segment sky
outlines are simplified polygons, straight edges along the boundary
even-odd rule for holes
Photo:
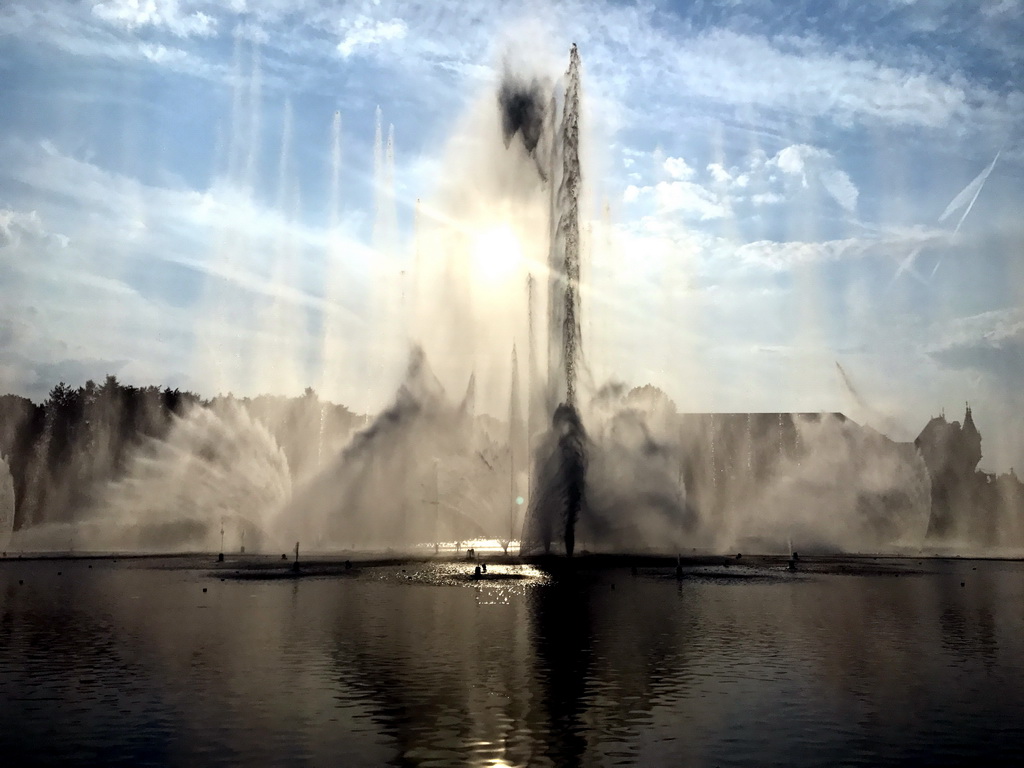
[[[506,66],[560,77],[575,41],[583,58],[585,230],[589,250],[583,339],[593,379],[657,385],[684,411],[840,411],[899,440],[913,439],[932,415],[960,419],[969,401],[984,439],[982,468],[999,471],[1024,464],[1024,169],[1024,2],[923,0],[668,2],[331,2],[327,0],[6,0],[0,14],[0,389],[40,399],[60,380],[76,386],[113,372],[123,381],[216,392],[298,394],[306,385],[357,410],[380,408],[393,394],[398,374],[375,378],[373,330],[381,324],[373,277],[380,243],[382,185],[386,188],[396,263],[412,263],[418,200],[429,201],[451,171],[452,142],[473,109],[489,103]],[[393,134],[393,166],[374,149]]]

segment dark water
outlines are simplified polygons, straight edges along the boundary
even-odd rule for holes
[[[0,562],[0,765],[64,762],[93,765],[475,765],[480,766],[960,764],[972,759],[1018,765],[1024,738],[1024,568],[1020,563],[927,561],[918,575],[821,575],[740,580],[660,577],[653,573],[607,570],[568,577],[479,582],[460,578],[466,567],[365,568],[351,576],[293,581],[222,581],[208,576],[205,563],[176,560]]]

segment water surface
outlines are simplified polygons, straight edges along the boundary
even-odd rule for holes
[[[604,568],[550,576],[526,566],[491,566],[489,575],[518,577],[474,581],[469,565],[410,564],[356,568],[332,577],[294,580],[220,580],[208,559],[0,561],[0,754],[27,763],[130,765],[390,765],[429,766],[785,765],[1016,762],[1024,739],[1024,565],[1014,562],[913,561],[856,575],[757,568],[697,569],[677,583],[672,568]]]

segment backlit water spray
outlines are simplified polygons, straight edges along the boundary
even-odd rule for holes
[[[320,251],[326,258],[319,370],[309,380],[326,390],[342,378],[370,403],[403,352],[409,361],[390,405],[364,418],[320,399],[311,389],[299,398],[219,399],[175,413],[168,432],[142,442],[113,483],[71,496],[46,479],[60,456],[33,461],[41,480],[25,490],[30,503],[39,487],[49,488],[46,511],[27,506],[15,541],[21,549],[142,550],[218,550],[223,520],[226,550],[284,551],[300,540],[304,550],[455,550],[484,539],[529,555],[591,551],[676,552],[693,547],[724,549],[747,543],[762,551],[788,551],[788,544],[867,550],[919,542],[927,520],[927,479],[918,456],[882,437],[867,439],[852,422],[782,414],[680,415],[667,397],[654,387],[595,386],[584,356],[582,284],[587,275],[583,87],[580,55],[573,45],[567,70],[556,84],[531,65],[507,65],[496,87],[471,104],[445,147],[435,189],[417,202],[413,243],[404,248],[399,236],[394,193],[395,134],[377,111],[373,149],[376,190],[373,247],[345,254],[340,240],[342,116],[334,112],[328,136],[329,231]],[[305,367],[288,360],[299,317],[286,301],[301,243],[283,240],[269,274],[283,282],[263,348],[236,363],[259,368],[259,386],[290,384]],[[239,125],[232,135],[231,172],[251,188],[253,146],[242,146],[261,126],[258,57],[251,84],[237,87]],[[290,163],[290,112],[285,108],[278,166],[279,213],[294,220],[301,197]],[[367,271],[363,330],[342,289],[357,264]],[[247,239],[224,224],[214,260],[226,269]],[[0,537],[9,527],[9,472],[0,464]],[[72,456],[90,456],[94,446],[73,445]]]
[[[579,151],[580,129],[580,58],[575,44],[571,50],[560,124],[556,119],[553,102],[550,119],[555,135],[551,145],[551,168],[547,183],[558,186],[550,216],[554,227],[549,259],[548,376],[547,407],[553,414],[550,429],[541,439],[536,458],[535,485],[523,537],[522,552],[548,552],[559,536],[566,555],[573,556],[576,524],[586,502],[586,476],[587,468],[586,435],[577,405],[577,381],[582,345],[580,317],[580,245],[579,208],[581,177]],[[544,104],[540,102],[524,113],[533,116]],[[506,130],[512,122],[506,117]]]

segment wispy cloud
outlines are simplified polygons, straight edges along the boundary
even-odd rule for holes
[[[927,73],[904,70],[876,63],[868,57],[859,58],[830,51],[820,42],[812,40],[771,41],[767,38],[712,30],[688,42],[672,58],[676,77],[687,92],[715,101],[747,106],[752,105],[847,121],[870,120],[909,125],[938,126],[946,124],[955,117],[989,102],[994,96],[980,90],[972,92],[957,84],[944,81]]]
[[[34,211],[23,212],[10,209],[0,209],[0,251],[7,249],[13,249],[28,243],[41,243],[53,242],[64,248],[70,240],[63,234],[46,232],[38,212]]]
[[[337,50],[342,57],[347,58],[358,52],[375,49],[384,44],[399,41],[406,37],[408,29],[404,21],[397,18],[393,18],[386,21],[379,21],[360,15],[353,19],[343,20],[338,27],[342,38],[337,45]]]
[[[193,36],[206,37],[216,34],[217,24],[214,18],[205,12],[184,10],[179,0],[106,0],[93,5],[91,10],[94,16],[115,26],[130,30],[134,30],[148,27],[163,28],[180,37],[189,37]]]
[[[929,347],[929,354],[944,366],[956,369],[964,368],[995,375],[1016,383],[1024,372],[1024,307],[1011,307],[957,319],[947,324],[943,330],[943,337]]]
[[[535,12],[541,27],[559,31],[585,45],[587,66],[596,78],[591,85],[642,120],[643,104],[630,103],[637,94],[652,102],[647,108],[670,109],[684,97],[732,107],[754,108],[849,123],[861,122],[933,127],[1002,120],[1005,125],[1023,101],[1020,92],[1000,93],[959,73],[947,74],[916,56],[905,56],[899,66],[896,45],[880,58],[874,49],[838,48],[817,36],[750,34],[719,26],[696,30],[671,14],[607,3],[583,3],[568,1]],[[268,50],[296,65],[295,57],[305,57],[310,68],[320,67],[332,48],[344,59],[387,47],[391,66],[401,66],[405,72],[469,73],[477,66],[495,64],[495,39],[525,13],[513,5],[500,4],[490,9],[466,0],[451,0],[427,7],[365,2],[336,7],[314,0],[293,3],[191,2],[184,0],[107,0],[91,7],[13,2],[0,15],[0,32],[49,42],[79,55],[123,56],[132,52],[169,65],[175,57],[153,55],[153,48],[139,48],[136,34],[146,31],[185,41],[226,34],[242,23],[263,31]],[[202,57],[209,52],[178,47],[184,55]],[[167,40],[151,40],[147,43],[169,46]]]

